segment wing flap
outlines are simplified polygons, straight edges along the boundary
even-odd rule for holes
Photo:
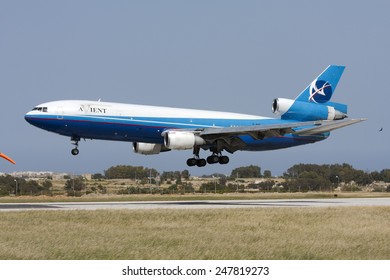
[[[319,125],[309,128],[298,130],[294,132],[295,135],[306,136],[323,133],[328,132],[347,126],[360,122],[367,120],[363,118],[361,119],[353,119],[342,121],[324,121]]]
[[[212,141],[219,138],[225,139],[230,137],[234,137],[246,135],[250,135],[254,140],[261,140],[265,138],[282,136],[286,134],[292,134],[302,136],[306,136],[328,132],[366,120],[367,119],[350,119],[352,120],[334,121],[318,121],[296,122],[268,125],[240,126],[235,127],[207,128],[201,131],[197,132],[199,136],[206,140]]]
[[[255,139],[260,140],[265,138],[281,136],[290,133],[296,133],[292,128],[317,125],[321,123],[321,121],[311,121],[307,122],[295,122],[279,124],[265,125],[244,126],[215,128],[207,128],[199,132],[199,136],[205,139],[210,139],[232,137],[245,135],[249,135]]]

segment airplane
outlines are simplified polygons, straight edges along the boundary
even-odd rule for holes
[[[2,153],[0,153],[0,157],[4,158],[5,159],[13,164],[16,164],[16,162],[12,159],[6,155]]]
[[[318,142],[327,138],[333,130],[364,121],[365,119],[347,119],[347,105],[330,101],[346,66],[330,65],[294,99],[277,98],[272,101],[272,110],[279,118],[272,118],[246,114],[178,108],[139,105],[85,100],[67,100],[47,102],[36,106],[25,115],[25,120],[32,125],[45,130],[69,137],[75,147],[70,151],[74,155],[79,155],[78,144],[81,139],[94,139],[133,142],[133,152],[145,155],[153,155],[173,150],[193,150],[193,156],[187,160],[187,165],[202,167],[207,164],[225,164],[229,163],[229,157],[221,153],[225,151],[232,154],[237,151],[259,151],[280,149]],[[204,159],[199,156],[201,149],[210,151],[211,155]]]

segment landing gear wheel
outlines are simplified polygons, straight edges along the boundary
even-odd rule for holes
[[[80,142],[80,137],[74,136],[71,137],[72,144],[76,147],[71,150],[71,154],[75,156],[79,154],[78,145],[79,140]]]
[[[193,153],[194,157],[187,160],[187,165],[191,167],[194,166],[202,167],[206,166],[207,163],[205,159],[203,159],[199,158],[199,154],[200,148],[199,146],[195,146],[193,150]]]
[[[212,155],[208,157],[207,158],[207,163],[212,164],[218,163],[219,161],[219,157],[216,155]]]
[[[79,154],[79,150],[76,148],[75,148],[71,150],[72,155],[76,156],[77,155]]]
[[[219,156],[219,163],[222,164],[227,164],[229,161],[229,157],[225,156],[221,156],[220,158]]]
[[[198,159],[197,161],[196,159],[196,165],[199,167],[203,167],[207,165],[205,164],[207,164],[205,159]]]
[[[191,167],[196,165],[197,164],[197,160],[194,158],[189,158],[187,161],[187,165]]]

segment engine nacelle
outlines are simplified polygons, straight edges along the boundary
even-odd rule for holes
[[[133,144],[133,151],[140,154],[147,155],[159,154],[162,150],[162,144],[143,143],[135,142]]]
[[[202,145],[206,143],[204,139],[199,136],[198,136],[191,132],[181,131],[169,131],[165,133],[164,138],[164,142],[165,146],[169,149],[176,150],[182,150],[191,149],[195,146],[198,145]]]
[[[290,109],[294,102],[294,100],[282,98],[277,98],[273,100],[272,109],[273,113],[277,115],[282,115],[288,111]]]
[[[347,117],[346,113],[347,109],[346,105],[338,103],[333,103],[329,102],[325,105],[311,102],[305,102],[282,98],[278,98],[273,100],[272,109],[273,113],[279,115],[284,119],[290,119],[306,121],[321,120],[339,120],[343,119]]]

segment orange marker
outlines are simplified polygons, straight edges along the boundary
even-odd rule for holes
[[[0,153],[0,157],[1,157],[5,159],[14,164],[16,164],[14,160],[4,154]]]

